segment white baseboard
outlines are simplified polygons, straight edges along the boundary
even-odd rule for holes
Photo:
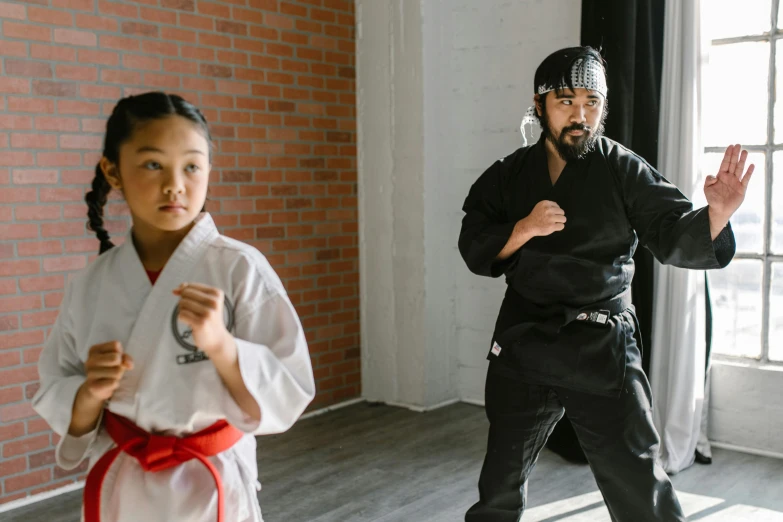
[[[710,441],[711,446],[732,451],[756,455],[766,457],[779,459],[783,459],[783,454],[769,451],[750,448],[720,442]]]
[[[357,404],[359,403],[366,402],[366,399],[362,398],[356,398],[340,403],[326,407],[303,414],[299,419],[302,420],[314,417],[336,410]]]
[[[2,513],[27,506],[31,504],[61,495],[82,489],[84,486],[84,481],[79,481],[60,488],[34,495],[13,501],[6,504],[0,505],[0,513]]]
[[[483,400],[465,399],[461,399],[460,402],[476,406],[485,407],[485,403]]]
[[[454,399],[450,399],[434,405],[428,406],[422,406],[390,401],[377,401],[389,406],[403,408],[419,413],[423,413],[446,407],[462,401],[458,398]]]

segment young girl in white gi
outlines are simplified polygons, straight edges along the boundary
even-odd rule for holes
[[[303,328],[281,282],[263,255],[252,247],[220,235],[210,215],[203,211],[210,172],[210,140],[206,121],[197,108],[178,96],[155,92],[121,99],[108,120],[103,154],[87,199],[89,226],[99,237],[101,255],[67,285],[60,312],[39,360],[41,386],[33,401],[34,408],[61,437],[56,449],[57,465],[72,470],[88,457],[91,465],[84,494],[83,518],[88,522],[262,521],[257,496],[256,435],[285,432],[314,398],[314,380]],[[130,209],[133,227],[123,244],[114,248],[102,223],[103,208],[111,188],[121,191]]]

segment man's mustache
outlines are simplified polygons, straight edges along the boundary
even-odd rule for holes
[[[565,133],[573,131],[582,131],[586,133],[590,133],[593,129],[589,126],[584,124],[573,124],[569,126],[564,128],[560,134]]]

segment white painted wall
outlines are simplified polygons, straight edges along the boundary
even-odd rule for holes
[[[521,146],[518,128],[523,111],[531,104],[534,70],[544,57],[558,48],[578,44],[581,0],[357,0],[357,72],[359,115],[359,171],[363,393],[367,399],[427,408],[453,399],[482,400],[488,343],[505,287],[503,281],[480,278],[467,271],[457,249],[462,203],[472,182],[494,161]]]
[[[363,393],[368,399],[422,406],[427,395],[425,325],[423,157],[423,94],[421,14],[416,2],[361,1],[357,2],[357,49],[359,140],[360,253]]]
[[[710,414],[708,436],[712,441],[751,450],[771,453],[783,457],[783,375],[783,368],[777,367],[759,368],[740,363],[722,362],[713,363],[711,374]]]
[[[428,100],[437,100],[442,104],[439,109],[434,102],[425,104],[425,165],[440,189],[424,196],[432,196],[434,213],[428,227],[445,236],[451,243],[437,247],[443,254],[443,272],[450,272],[453,277],[456,324],[455,352],[458,357],[460,398],[483,403],[483,391],[490,338],[506,286],[502,278],[495,280],[471,274],[459,255],[456,244],[463,214],[461,207],[471,184],[497,159],[511,153],[522,145],[519,126],[523,113],[532,104],[534,71],[547,55],[558,49],[579,44],[581,9],[581,0],[530,0],[510,2],[506,0],[442,0],[436,1],[426,0],[425,29],[430,20],[441,42],[437,74],[430,74],[425,53],[425,92]]]

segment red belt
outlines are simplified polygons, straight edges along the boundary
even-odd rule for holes
[[[212,474],[216,484],[218,496],[217,521],[224,522],[224,512],[223,487],[219,472],[207,457],[216,455],[230,448],[243,436],[243,432],[224,421],[220,421],[196,433],[186,437],[164,436],[150,434],[137,426],[127,419],[106,410],[104,414],[104,427],[117,446],[102,456],[88,474],[84,491],[84,504],[85,522],[100,522],[100,496],[103,483],[109,468],[120,452],[125,452],[137,459],[145,471],[156,472],[171,468],[195,458],[202,462]]]

